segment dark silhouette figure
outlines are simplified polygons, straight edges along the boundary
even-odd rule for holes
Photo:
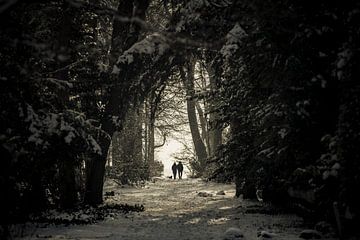
[[[180,161],[177,166],[179,179],[182,179],[183,167],[182,163]]]
[[[177,170],[177,166],[175,162],[172,166],[172,170],[174,178],[175,180],[176,178]]]

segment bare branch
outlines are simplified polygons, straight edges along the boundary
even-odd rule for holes
[[[165,145],[166,141],[166,134],[162,134],[163,140],[161,144],[157,145],[154,146],[154,149],[159,148]]]

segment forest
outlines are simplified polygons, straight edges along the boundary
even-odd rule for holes
[[[1,0],[0,5],[0,185],[2,202],[0,206],[0,237],[8,238],[7,225],[29,220],[30,215],[50,209],[72,209],[79,206],[98,206],[104,202],[104,180],[111,177],[119,184],[137,184],[161,175],[164,166],[156,157],[156,149],[162,147],[173,133],[182,134],[185,125],[190,131],[191,141],[187,143],[188,149],[176,159],[187,164],[193,178],[201,178],[207,181],[235,184],[235,195],[248,199],[261,198],[264,202],[288,209],[311,221],[326,220],[338,229],[339,237],[359,236],[360,198],[358,192],[360,185],[360,31],[360,2],[356,0],[341,1],[257,0],[35,0],[31,1]]]

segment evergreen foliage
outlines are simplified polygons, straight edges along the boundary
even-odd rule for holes
[[[201,126],[208,131],[208,136],[197,131],[198,141],[201,146],[192,161],[194,173],[224,181],[235,181],[238,195],[254,199],[260,191],[264,200],[299,210],[305,216],[325,217],[333,221],[333,205],[337,206],[344,221],[355,222],[359,220],[359,197],[355,193],[360,185],[360,120],[359,48],[360,40],[360,3],[354,0],[339,2],[330,1],[218,0],[164,1],[155,0],[83,1],[53,0],[49,1],[5,1],[0,6],[0,67],[0,151],[2,158],[0,173],[0,184],[6,204],[1,206],[1,223],[12,221],[51,206],[70,208],[82,202],[97,204],[101,203],[106,161],[111,141],[118,134],[111,146],[123,146],[114,150],[126,167],[120,167],[121,182],[136,181],[148,178],[161,168],[156,162],[153,155],[155,147],[154,132],[158,130],[166,137],[176,126],[169,127],[161,117],[166,102],[176,107],[176,103],[169,101],[168,87],[177,82],[188,81],[188,103],[195,105],[196,101],[205,101],[204,109],[192,110],[194,128]],[[196,64],[204,64],[210,84],[198,93],[194,87]],[[145,155],[142,149],[142,128],[148,122],[146,139],[148,146]],[[203,117],[202,125],[196,120],[196,116]],[[157,127],[155,119],[164,125]],[[132,171],[126,171],[129,165]]]

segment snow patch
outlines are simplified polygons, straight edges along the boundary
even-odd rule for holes
[[[226,44],[221,48],[220,52],[225,58],[229,58],[239,47],[239,43],[240,45],[242,43],[242,39],[246,37],[247,35],[245,31],[240,25],[241,24],[236,23],[234,27],[230,30],[226,36]]]
[[[280,129],[278,132],[278,134],[283,140],[287,135],[288,134],[286,129],[284,128]]]
[[[76,136],[73,131],[70,131],[64,139],[67,144],[70,144],[72,141]]]
[[[157,60],[160,56],[164,54],[166,50],[170,47],[166,42],[164,37],[159,34],[153,34],[148,36],[142,40],[136,43],[122,54],[118,59],[117,64],[130,64],[134,62],[134,57],[136,54],[143,55],[153,55],[157,53],[157,55],[154,60]],[[119,73],[119,69],[114,67],[113,72],[113,74],[117,74]]]

